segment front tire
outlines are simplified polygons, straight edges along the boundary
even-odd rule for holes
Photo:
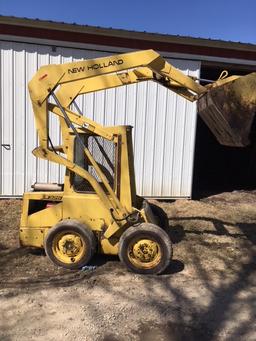
[[[59,266],[69,269],[78,269],[85,265],[90,261],[93,256],[95,252],[96,246],[96,239],[92,231],[83,224],[75,220],[68,219],[62,221],[49,230],[44,242],[45,252],[52,262]]]
[[[161,274],[168,266],[172,257],[172,244],[166,232],[157,225],[147,223],[143,223],[138,226],[131,226],[124,232],[120,238],[119,245],[119,258],[126,266],[130,270],[136,273],[143,274]]]

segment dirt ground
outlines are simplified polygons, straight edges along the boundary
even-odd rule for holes
[[[18,237],[18,228],[21,202],[17,200],[0,200],[0,340],[6,341],[13,340],[92,340],[115,341],[132,340],[136,341],[187,340],[256,340],[256,191],[249,192],[239,191],[217,195],[198,201],[181,200],[171,203],[159,203],[168,214],[174,250],[174,258],[165,274],[158,276],[142,276],[128,272],[117,258],[96,257],[93,262],[97,269],[86,271],[70,271],[57,268],[42,254],[33,254],[27,249],[19,248]]]

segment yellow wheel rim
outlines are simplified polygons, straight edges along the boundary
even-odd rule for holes
[[[148,269],[156,267],[160,262],[162,257],[161,250],[159,245],[156,241],[148,239],[142,239],[134,242],[134,241],[129,244],[128,249],[128,257],[131,263],[138,268],[143,269]]]
[[[73,232],[65,232],[57,234],[53,240],[52,245],[52,251],[55,257],[60,261],[67,264],[70,264],[79,262],[84,255],[86,251],[86,246],[79,234],[76,233],[72,231]]]

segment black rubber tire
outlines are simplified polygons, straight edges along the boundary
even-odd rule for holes
[[[50,228],[44,241],[44,247],[46,254],[54,264],[69,269],[79,269],[90,262],[91,259],[95,253],[97,243],[96,242],[96,238],[91,230],[82,223],[76,220],[66,219],[68,220],[63,220],[55,225],[54,227]],[[66,231],[67,232],[74,232],[79,235],[83,242],[86,246],[85,248],[86,252],[83,254],[81,259],[77,262],[71,263],[69,264],[61,261],[57,258],[55,256],[52,249],[52,244],[54,239],[58,233],[62,233]]]
[[[160,274],[166,270],[170,263],[172,256],[172,244],[170,239],[167,234],[163,229],[156,225],[148,223],[143,223],[138,226],[131,226],[121,235],[119,243],[119,257],[122,262],[127,268],[133,272],[140,274]],[[135,266],[130,260],[128,256],[128,252],[130,243],[136,242],[141,239],[147,239],[148,237],[158,243],[159,247],[160,247],[162,256],[159,263],[155,267],[149,268],[140,268]]]
[[[152,211],[152,212],[157,219],[158,220],[158,224],[157,225],[164,229],[167,232],[169,228],[169,222],[168,217],[164,210],[160,207],[154,204],[150,203],[150,207]]]

